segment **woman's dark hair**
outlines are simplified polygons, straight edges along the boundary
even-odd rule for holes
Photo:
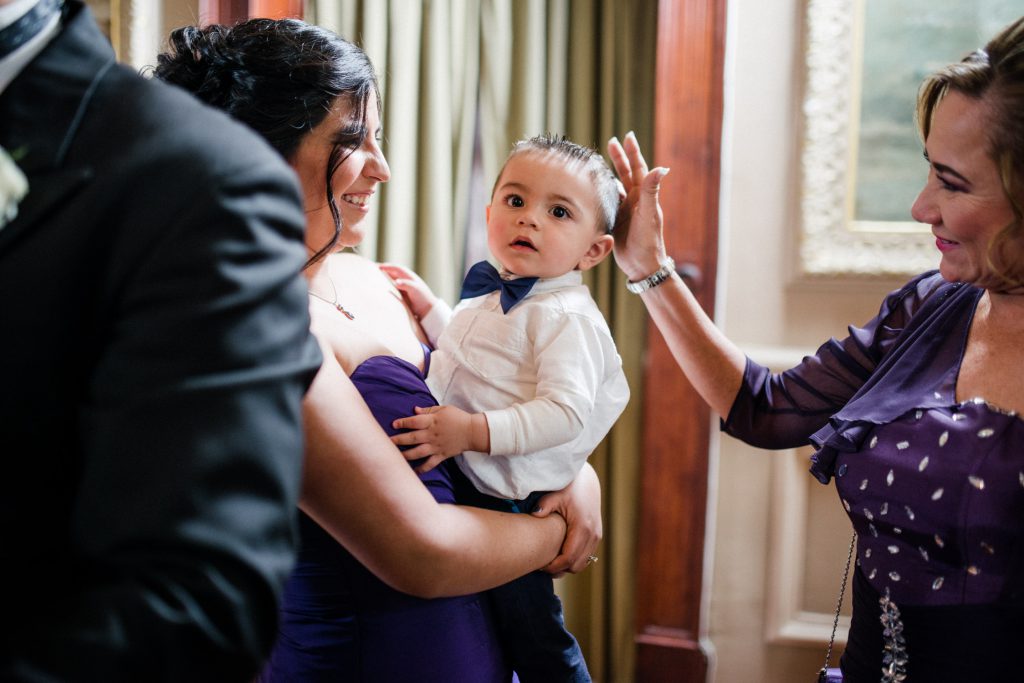
[[[325,118],[339,97],[350,105],[351,124],[338,131],[326,167],[326,198],[336,226],[333,239],[310,257],[307,266],[323,258],[336,244],[341,232],[341,219],[332,188],[333,174],[366,136],[366,110],[371,94],[380,95],[374,68],[363,50],[328,30],[293,19],[252,19],[230,27],[215,24],[205,27],[187,26],[171,32],[168,51],[158,55],[154,74],[159,79],[183,87],[208,104],[220,108],[258,132],[286,159],[291,161],[303,138]]]
[[[927,140],[935,110],[950,90],[986,103],[988,110],[988,154],[998,167],[1004,193],[1013,209],[1014,219],[997,234],[989,246],[988,257],[990,273],[978,284],[999,291],[1015,289],[1024,286],[1024,16],[1000,31],[984,48],[972,52],[959,63],[952,64],[926,78],[919,91],[916,118],[922,138]]]

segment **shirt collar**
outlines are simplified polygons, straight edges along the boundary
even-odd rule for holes
[[[573,286],[577,286],[582,284],[582,272],[578,270],[573,270],[560,276],[549,278],[539,278],[529,293],[526,298],[532,297],[537,294]],[[503,279],[518,279],[519,276],[510,273],[503,266],[499,270],[500,274]]]
[[[18,75],[47,45],[59,33],[61,13],[57,11],[38,34],[0,61],[0,93],[2,93],[6,88]],[[0,6],[0,28],[10,25],[30,10],[40,0],[18,0],[8,5]]]

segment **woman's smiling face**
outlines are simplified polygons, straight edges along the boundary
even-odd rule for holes
[[[390,177],[390,170],[379,145],[380,121],[376,96],[371,94],[366,103],[365,122],[366,135],[353,150],[342,149],[344,160],[334,173],[332,180],[332,189],[341,219],[341,231],[337,247],[354,247],[362,242],[366,232],[361,225],[369,211],[370,201],[379,183],[386,182]],[[364,127],[360,121],[353,121],[351,108],[347,100],[339,98],[329,114],[302,140],[291,162],[299,177],[302,188],[307,221],[306,244],[311,253],[320,249],[332,239],[335,228],[326,193],[327,164],[340,132]]]
[[[998,168],[989,153],[990,145],[986,132],[989,121],[988,107],[984,99],[975,99],[951,90],[936,107],[925,148],[930,167],[927,182],[914,203],[911,212],[915,220],[931,225],[941,257],[940,271],[944,279],[951,281],[976,282],[988,271],[988,249],[994,236],[1014,220],[1013,210],[1004,192]]]

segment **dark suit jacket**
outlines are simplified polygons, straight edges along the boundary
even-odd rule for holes
[[[321,358],[309,334],[302,238],[304,222],[296,178],[281,158],[251,132],[171,86],[142,78],[120,65],[82,4],[70,1],[60,34],[0,96],[0,145],[14,153],[31,186],[15,220],[0,230],[0,609],[6,635],[0,641],[0,680],[243,680],[254,672],[275,635],[277,596],[294,557],[293,515],[299,488],[302,442],[299,402]]]

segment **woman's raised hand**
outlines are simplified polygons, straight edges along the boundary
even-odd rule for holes
[[[629,131],[621,144],[614,136],[608,143],[608,154],[619,177],[624,192],[614,233],[615,240],[614,253],[616,262],[631,281],[642,280],[659,269],[666,256],[662,227],[663,219],[658,197],[660,183],[669,170],[660,167],[649,170],[634,134]]]

